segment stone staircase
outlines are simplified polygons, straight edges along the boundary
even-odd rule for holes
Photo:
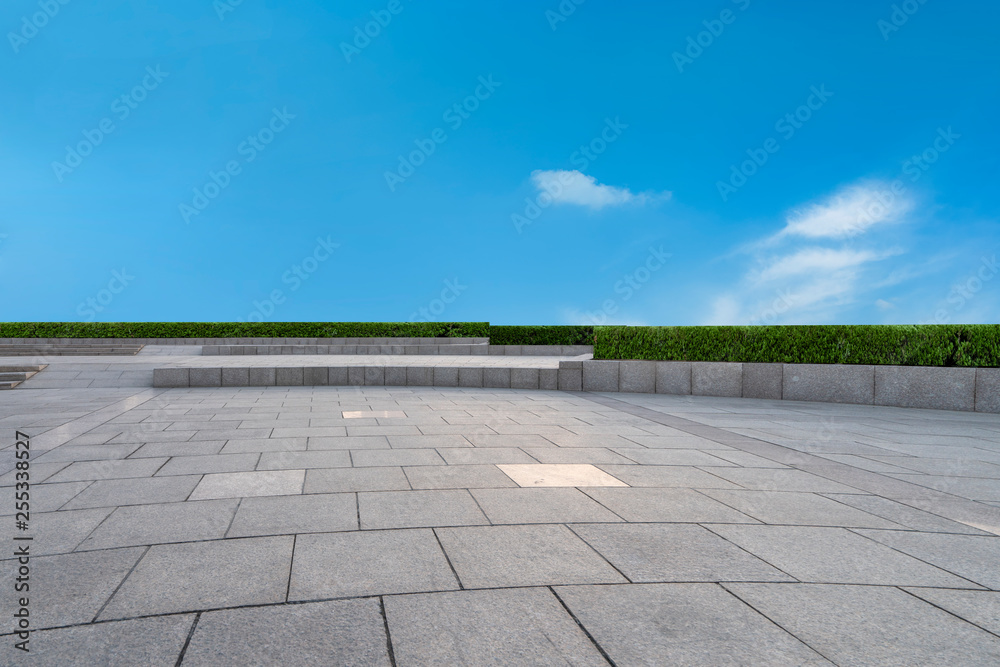
[[[46,367],[46,365],[31,365],[29,366],[0,366],[0,390],[5,390],[14,388]]]
[[[56,344],[34,343],[14,343],[12,344],[0,344],[0,357],[15,356],[36,356],[40,357],[59,356],[103,356],[107,355],[120,356],[132,356],[136,354],[142,349],[143,345],[137,344],[116,343],[112,344]]]

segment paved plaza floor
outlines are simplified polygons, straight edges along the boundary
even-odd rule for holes
[[[60,360],[13,391],[0,392],[0,515],[6,544],[0,564],[0,665],[906,665],[1000,665],[1000,416],[897,408],[698,397],[451,388],[329,387],[154,389],[145,378],[152,367],[142,355],[126,360]],[[15,546],[15,429],[31,435],[30,655],[15,649]]]

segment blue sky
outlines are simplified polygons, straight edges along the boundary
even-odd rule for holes
[[[0,321],[490,321],[497,324],[621,323],[649,325],[998,322],[998,206],[1000,63],[995,41],[1000,5],[982,0],[814,3],[749,0],[665,2],[484,2],[208,0],[9,0],[0,11],[5,44],[0,45],[0,279],[5,290]]]

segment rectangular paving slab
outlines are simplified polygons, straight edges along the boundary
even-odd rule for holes
[[[307,600],[458,589],[458,583],[433,532],[427,529],[417,529],[301,535],[297,538],[289,592],[289,600]]]
[[[315,469],[307,470],[304,490],[305,494],[318,493],[409,490],[411,487],[401,467],[376,467],[372,468],[349,468]]]
[[[222,539],[236,511],[237,499],[128,506],[119,508],[79,546],[79,550],[89,550],[163,543],[215,539]]]
[[[264,496],[287,495],[302,493],[305,470],[279,470],[277,471],[264,471],[206,474],[190,496],[191,500]]]
[[[994,590],[1000,590],[1000,536],[980,536],[921,533],[900,531],[858,530],[858,533],[887,546],[929,563]]]
[[[354,493],[338,493],[334,494],[320,494],[256,497],[243,499],[227,533],[226,537],[240,537],[352,530],[358,530],[357,505]]]
[[[75,509],[129,505],[177,502],[185,500],[202,478],[197,475],[190,476],[174,476],[159,478],[139,478],[115,480],[103,480],[94,482],[65,505],[63,509]]]
[[[757,520],[750,517],[694,490],[681,488],[608,488],[586,487],[582,491],[619,516],[630,522],[718,522],[757,523]]]
[[[721,666],[758,665],[798,667],[833,664],[716,584],[689,584],[639,584],[627,586],[576,586],[555,588],[556,593],[594,639],[618,665],[706,665]]]
[[[468,490],[421,490],[413,491],[362,492],[358,496],[361,528],[365,530],[375,529],[475,525],[489,523]]]
[[[474,489],[470,492],[492,523],[500,524],[549,523],[622,521],[621,517],[575,488],[517,488],[515,489]]]
[[[285,536],[224,540],[153,546],[99,615],[102,620],[235,606],[275,603],[285,601],[292,555],[293,537]]]

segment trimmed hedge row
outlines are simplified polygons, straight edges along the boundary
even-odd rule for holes
[[[594,345],[594,326],[490,326],[489,335],[491,345]]]
[[[628,359],[768,363],[853,364],[923,366],[1000,367],[1000,325],[824,325],[812,326],[629,327],[623,326],[595,327],[594,359]]]
[[[328,322],[208,323],[204,322],[92,323],[11,323],[0,323],[0,338],[233,338],[240,337],[263,338],[316,338],[437,337],[489,337],[490,326],[487,322],[467,323],[428,322],[404,323]]]

